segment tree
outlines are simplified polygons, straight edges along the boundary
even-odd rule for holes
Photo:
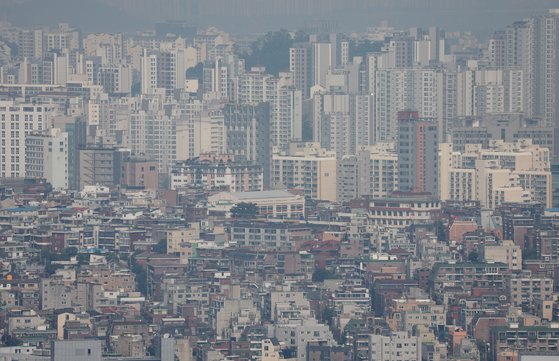
[[[6,346],[18,346],[23,344],[24,343],[20,340],[8,334],[2,337],[2,341],[5,347]]]
[[[331,307],[327,307],[323,309],[322,316],[323,321],[328,325],[331,326],[333,325],[334,317],[335,319],[336,314],[335,310]]]
[[[153,247],[153,251],[160,254],[166,254],[167,252],[167,241],[166,239],[162,239],[154,246]]]
[[[523,252],[523,258],[526,259],[538,259],[537,249],[525,249],[521,252]]]
[[[107,262],[112,263],[118,263],[120,259],[116,253],[110,253],[106,255],[106,258]]]
[[[255,218],[258,214],[258,208],[255,203],[250,203],[242,202],[237,204],[231,208],[231,214],[233,218],[248,218],[246,219]]]
[[[130,269],[135,275],[138,291],[139,291],[145,295],[147,295],[147,270],[138,263],[135,258],[131,258],[131,265]]]
[[[295,33],[294,38],[294,42],[308,42],[310,37],[309,34],[304,31],[300,30],[299,30]]]
[[[62,265],[53,263],[52,262],[48,262],[45,267],[45,274],[48,276],[50,276],[54,274],[58,269],[62,269],[63,267]]]
[[[186,74],[187,78],[192,79],[197,79],[199,83],[199,85],[201,85],[203,81],[203,70],[204,66],[203,63],[198,63],[197,65],[186,70]]]
[[[469,261],[475,263],[479,262],[480,260],[480,255],[478,251],[477,250],[473,250],[473,251],[469,253],[468,258]]]
[[[313,273],[312,277],[312,281],[315,282],[322,282],[327,279],[332,279],[336,278],[335,274],[333,272],[326,270],[322,268],[317,268]]]
[[[358,40],[354,40],[349,42],[349,54],[351,59],[356,56],[360,56],[364,57],[367,53],[380,52],[384,43],[384,42],[380,41]]]
[[[294,40],[286,29],[274,32],[270,32],[256,40],[251,46],[251,51],[247,53],[245,52],[238,55],[245,60],[246,66],[249,69],[254,66],[260,65],[266,67],[267,72],[273,75],[277,75],[282,71],[289,70],[289,49],[293,46]],[[297,38],[304,38],[304,34],[299,34]]]
[[[88,253],[80,253],[77,255],[78,265],[82,266],[83,265],[89,264],[90,256],[92,256]]]
[[[444,221],[440,220],[436,222],[436,229],[437,237],[438,241],[443,242],[448,242],[448,237],[447,228],[443,222]]]
[[[140,94],[141,94],[141,83],[140,81],[136,81],[135,83],[134,81],[131,87],[131,94],[132,96],[136,96]]]
[[[59,253],[54,253],[50,250],[46,249],[41,250],[40,257],[40,261],[44,262],[44,261],[48,262],[53,261],[69,261],[73,256],[77,256],[78,252],[77,247],[66,247]]]
[[[68,247],[63,249],[61,256],[64,260],[70,260],[70,258],[77,255],[78,253],[78,249],[75,247]]]
[[[156,348],[152,340],[152,343],[148,346],[146,350],[149,356],[155,356],[156,354]]]
[[[77,248],[73,247],[68,247],[63,249],[61,253],[53,253],[49,250],[42,250],[39,257],[39,262],[45,265],[45,273],[49,276],[55,273],[57,269],[63,268],[61,264],[52,263],[58,261],[69,261],[73,257],[78,255]]]
[[[303,114],[302,125],[302,137],[304,141],[312,141],[313,137],[313,121],[312,117],[308,114]]]

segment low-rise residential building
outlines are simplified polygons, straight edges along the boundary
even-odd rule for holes
[[[523,326],[516,323],[510,323],[508,326],[492,327],[489,345],[490,349],[490,357],[496,358],[504,352],[511,351],[528,351],[536,353],[541,352],[556,352],[559,339],[559,328],[556,323],[545,326]]]
[[[520,271],[522,268],[522,249],[511,240],[504,240],[497,243],[485,243],[481,248],[481,255],[484,262],[497,262],[506,264],[511,271]]]
[[[553,281],[551,278],[535,276],[528,273],[523,273],[512,277],[511,277],[509,286],[511,303],[515,306],[521,307],[528,309],[539,301],[551,301],[553,298]]]
[[[435,295],[440,296],[444,295],[446,289],[457,288],[466,292],[470,291],[475,287],[485,287],[493,289],[505,289],[510,271],[506,264],[493,262],[481,263],[475,263],[450,261],[447,263],[438,263],[434,265],[430,278],[430,284],[431,290]]]
[[[426,224],[432,223],[441,210],[441,202],[427,194],[405,193],[393,193],[391,197],[374,199],[370,199],[368,203],[368,208],[369,212],[368,217],[372,225],[393,228],[405,229],[411,225]]]
[[[369,361],[377,360],[386,361],[420,361],[422,358],[421,353],[422,349],[421,340],[418,336],[412,336],[407,332],[395,332],[389,335],[369,335]]]
[[[208,197],[208,202],[210,206],[210,210],[229,212],[234,205],[241,203],[250,203],[255,204],[258,210],[258,216],[264,218],[281,218],[302,219],[305,214],[305,197],[287,191],[277,190],[275,191],[247,192],[222,192]]]
[[[278,250],[298,250],[302,247],[304,243],[312,241],[314,238],[311,230],[308,226],[301,224],[296,224],[267,222],[233,221],[231,224],[229,232],[231,242],[238,247],[243,248],[280,251]]]
[[[232,192],[250,192],[263,190],[263,170],[262,166],[252,161],[243,160],[241,156],[235,156],[231,154],[202,154],[197,158],[191,159],[181,162],[176,163],[173,167],[171,175],[171,189],[178,189],[186,187],[200,187],[204,189],[212,191],[217,190],[224,190]]]

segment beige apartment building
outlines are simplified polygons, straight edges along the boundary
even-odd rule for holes
[[[272,156],[272,187],[278,189],[285,189],[302,191],[303,195],[319,200],[336,201],[337,197],[336,181],[337,182],[336,156],[335,152],[330,151],[320,148],[319,143],[291,143],[287,153],[277,153]]]
[[[482,257],[485,262],[498,262],[507,264],[511,271],[518,271],[522,270],[522,248],[510,240],[503,240],[498,243],[491,244],[485,243],[482,249]]]
[[[472,201],[477,199],[483,207],[493,209],[506,202],[540,202],[546,207],[552,207],[552,177],[550,169],[550,152],[548,148],[535,145],[528,138],[513,143],[509,143],[498,140],[490,141],[488,149],[483,149],[481,144],[466,144],[464,152],[454,151],[452,144],[447,143],[441,144],[439,148],[440,158],[440,200]]]

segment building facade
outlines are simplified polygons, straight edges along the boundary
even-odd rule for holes
[[[399,191],[410,192],[427,192],[435,196],[439,193],[439,186],[438,165],[439,161],[438,150],[438,129],[436,123],[428,120],[419,118],[418,112],[411,111],[398,113],[398,148],[397,146],[399,170],[398,185]]]

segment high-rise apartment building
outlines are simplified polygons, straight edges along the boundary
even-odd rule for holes
[[[126,54],[127,50],[126,38],[122,33],[118,34],[111,34],[104,33],[100,34],[88,34],[84,37],[83,42],[84,54],[87,56],[99,56],[101,59],[101,63],[107,65],[123,63],[123,58]]]
[[[272,162],[272,186],[275,188],[284,188],[302,191],[304,195],[314,199],[335,201],[337,200],[336,175],[336,160],[335,153],[321,148],[318,143],[291,143],[289,153],[274,154]]]
[[[132,83],[132,70],[130,66],[120,64],[118,65],[101,65],[96,72],[94,79],[94,84],[102,85],[106,93],[111,94],[117,94],[130,95]]]
[[[506,47],[506,31],[496,31],[493,35],[489,40],[488,50],[490,63],[493,67],[500,68],[504,68],[505,64],[506,54],[505,55]]]
[[[551,9],[548,14],[529,18],[512,24],[505,29],[504,39],[504,64],[506,68],[521,70],[524,95],[524,111],[528,117],[543,117],[547,126],[557,127],[557,118],[559,114],[559,59],[558,55],[559,29],[559,9]],[[500,32],[489,46],[501,46],[501,36]],[[500,58],[501,48],[494,57],[497,63],[501,62]],[[495,49],[490,48],[490,53]]]
[[[91,146],[80,150],[79,171],[79,188],[80,190],[87,186],[99,185],[101,186],[112,187],[120,184],[122,173],[122,169],[123,159],[129,157],[129,151],[115,148],[98,146]]]
[[[300,43],[291,48],[290,49],[290,60],[289,71],[294,75],[294,86],[298,89],[302,91],[305,97],[308,97],[310,88],[313,84],[311,62],[310,60],[312,56],[311,53],[312,51],[310,45],[305,43]]]
[[[159,88],[164,89],[167,94],[171,94],[176,89],[182,89],[185,87],[186,73],[186,69],[185,65],[186,61],[185,53],[184,49],[172,49],[168,50],[163,50],[156,53],[149,53],[145,49],[141,59],[141,74],[142,94],[149,94]]]
[[[432,118],[442,125],[443,121],[443,102],[445,89],[442,85],[442,79],[443,73],[435,69],[425,68],[392,68],[376,70],[375,80],[375,88],[373,92],[375,96],[375,131],[376,141],[396,141],[398,134],[398,112],[412,109],[417,110],[419,118]]]
[[[68,157],[68,134],[57,128],[52,128],[41,132],[31,133],[26,136],[25,143],[25,173],[27,178],[32,178],[45,179],[51,184],[53,188],[65,190],[69,188],[69,175],[68,168],[69,164]]]
[[[547,126],[558,127],[559,105],[559,15],[559,9],[552,9],[548,14],[534,18],[533,23],[535,54],[535,71],[533,80],[535,83],[533,96],[534,102],[534,115],[544,117]]]
[[[321,146],[328,150],[335,151],[340,160],[343,156],[356,154],[358,148],[367,146],[374,143],[373,138],[373,124],[374,100],[372,96],[368,95],[357,95],[338,92],[330,92],[326,93],[318,93],[313,96],[313,137],[315,142],[320,142]]]
[[[28,58],[32,59],[41,57],[43,53],[43,31],[39,29],[23,29],[18,32],[17,42],[18,50],[20,54],[23,58]]]
[[[481,144],[467,144],[464,151],[454,151],[452,145],[447,143],[440,145],[440,200],[469,201],[478,200],[482,206],[493,209],[505,202],[517,202],[524,203],[536,201],[548,207],[552,205],[552,179],[550,168],[551,156],[548,148],[532,144],[531,140],[526,139],[513,143],[508,143],[498,140],[489,141],[488,147],[484,149]]]
[[[86,139],[87,125],[85,120],[79,117],[55,117],[53,120],[53,124],[55,128],[59,128],[68,135],[68,188],[72,190],[77,190],[79,187],[79,150],[84,147],[86,143]]]
[[[254,161],[263,167],[264,181],[264,189],[268,188],[270,184],[270,179],[271,169],[270,169],[272,145],[271,145],[270,122],[271,120],[270,107],[268,103],[261,103],[257,105],[235,104],[226,104],[224,110],[224,124],[226,131],[226,153],[243,156],[250,161]]]
[[[383,198],[387,197],[392,193],[398,190],[398,156],[396,152],[394,143],[378,143],[368,147],[359,148],[356,155],[345,156],[340,160],[338,160],[337,175],[337,194],[339,202],[346,202],[364,196],[370,196],[373,198]]]
[[[427,192],[437,196],[439,184],[438,165],[439,160],[438,151],[438,129],[436,123],[428,119],[420,118],[417,111],[404,111],[398,113],[398,141],[397,150],[398,154],[399,174],[398,182],[400,191],[409,192]]]
[[[409,68],[413,66],[414,56],[414,40],[412,37],[401,35],[399,35],[388,44],[388,52],[391,66],[397,68]]]
[[[244,104],[251,104],[255,105],[262,102],[268,102],[270,105],[271,117],[271,134],[273,146],[283,150],[287,150],[290,142],[302,140],[302,91],[295,88],[292,73],[280,73],[278,77],[266,73],[264,68],[258,67],[254,67],[250,71],[246,72],[239,76],[236,86],[236,102]]]
[[[157,162],[161,174],[170,174],[171,168],[176,159],[177,141],[177,120],[164,111],[163,104],[154,101],[149,108],[139,109],[134,110],[129,120],[130,148],[133,155],[144,156]]]
[[[141,90],[142,94],[147,94],[153,92],[158,86],[157,58],[157,54],[148,54],[147,50],[144,49],[144,53],[141,59]]]
[[[0,101],[0,147],[0,177],[5,178],[24,178],[26,170],[25,166],[26,158],[26,140],[27,136],[36,131],[42,131],[48,128],[55,110],[53,106],[49,105],[39,105],[24,103],[19,103],[15,101]]]
[[[214,94],[219,99],[227,100],[231,94],[231,76],[228,64],[221,58],[216,58],[214,63],[209,66],[204,67],[203,72],[203,89],[205,94]]]
[[[312,81],[311,86],[317,85],[324,86],[326,85],[326,76],[333,64],[332,61],[332,44],[328,43],[323,43],[321,42],[312,44],[312,50],[311,54],[312,60]]]
[[[40,58],[47,52],[54,50],[72,50],[81,48],[81,35],[79,30],[70,27],[68,24],[60,23],[58,28],[52,31],[48,31],[43,29],[22,29],[18,31],[16,42],[18,47],[19,55],[23,58],[35,59]]]
[[[482,68],[475,62],[471,62],[469,67],[458,72],[455,72],[456,82],[456,91],[455,95],[456,109],[455,116],[484,116],[489,114],[510,113],[519,113],[523,112],[525,108],[524,97],[524,72],[520,69],[515,67],[503,69],[504,68],[488,69]]]
[[[203,103],[197,99],[182,99],[178,104],[172,104],[171,116],[175,125],[176,132],[175,139],[181,140],[176,143],[176,160],[186,160],[198,156],[201,146],[201,140],[209,136],[212,137],[213,132],[210,127],[206,132],[202,133],[200,125],[202,120]]]
[[[302,91],[305,97],[309,97],[311,87],[318,85],[324,87],[326,83],[327,74],[335,64],[337,54],[334,46],[329,42],[312,42],[310,43],[297,43],[290,49],[289,70],[294,75],[294,84],[295,88]]]

